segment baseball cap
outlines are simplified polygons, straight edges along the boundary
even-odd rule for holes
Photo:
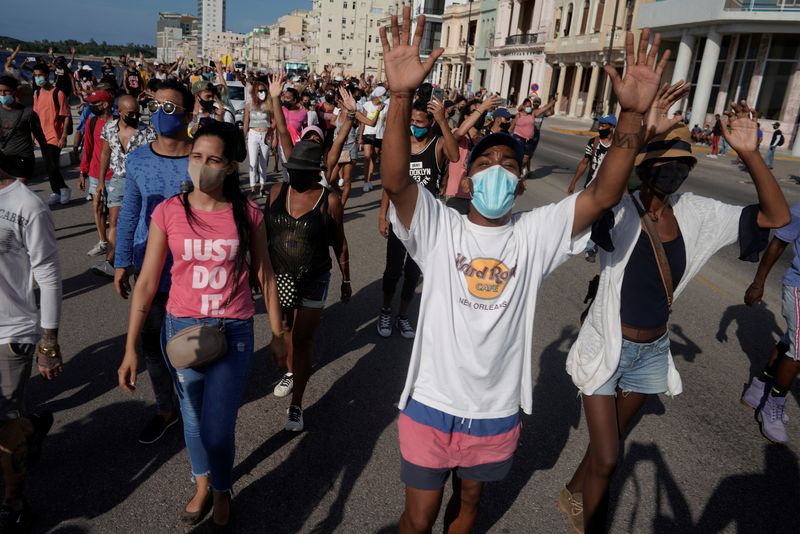
[[[379,98],[385,95],[386,93],[386,88],[382,86],[377,86],[372,92],[370,96],[370,98]]]
[[[82,70],[87,71],[92,71],[92,67],[90,65],[86,64],[84,66],[83,64]]]
[[[512,118],[512,116],[510,112],[505,108],[497,108],[493,113],[493,117],[498,118]]]
[[[603,116],[598,119],[598,124],[607,124],[613,126],[611,127],[616,127],[617,123],[617,118],[613,115],[605,115],[607,116]]]
[[[191,91],[192,94],[195,95],[204,90],[214,90],[214,86],[210,81],[204,80],[198,80],[192,84]]]
[[[300,138],[301,140],[305,138],[305,135],[311,132],[316,132],[323,141],[325,138],[324,134],[318,126],[312,125],[306,127],[301,131]]]
[[[497,145],[508,146],[514,150],[517,161],[522,169],[522,165],[524,154],[524,147],[513,137],[509,134],[504,132],[500,132],[490,134],[482,138],[474,147],[468,156],[467,165],[468,170],[474,161],[488,149]]]
[[[113,103],[114,97],[110,92],[103,90],[98,90],[100,91],[95,91],[86,96],[84,100],[89,103],[106,102],[110,104]]]

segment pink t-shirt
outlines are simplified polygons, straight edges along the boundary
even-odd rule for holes
[[[534,122],[534,118],[532,114],[526,114],[520,113],[517,119],[515,129],[513,133],[526,140],[529,140],[533,138],[535,129]]]
[[[300,132],[304,129],[307,124],[308,118],[308,112],[302,107],[296,110],[290,110],[286,108],[282,108],[287,125],[287,127],[290,133],[293,143],[297,143],[300,138]]]
[[[235,319],[250,319],[255,312],[250,289],[248,268],[244,268],[239,276],[238,285],[231,278],[234,273],[239,241],[232,208],[214,212],[193,210],[196,220],[190,225],[184,210],[181,196],[174,196],[160,203],[152,214],[152,222],[167,235],[168,243],[174,262],[171,270],[172,282],[166,310],[174,316],[195,318],[220,317]],[[251,225],[251,233],[255,233],[264,216],[253,202],[248,202],[248,213]],[[234,286],[236,290],[235,296],[231,297]]]

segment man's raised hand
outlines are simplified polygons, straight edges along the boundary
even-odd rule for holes
[[[398,24],[397,15],[392,15],[391,20],[392,45],[390,45],[387,37],[386,28],[380,27],[380,36],[383,48],[386,75],[390,91],[395,95],[412,95],[423,82],[444,50],[440,48],[435,49],[423,63],[420,57],[419,50],[425,24],[425,16],[420,16],[417,20],[417,27],[411,42],[410,37],[411,22],[410,17],[411,10],[410,6],[404,6],[402,16],[402,30]]]
[[[656,65],[656,58],[659,52],[661,37],[657,32],[649,52],[647,51],[650,34],[650,28],[645,28],[641,32],[637,55],[634,51],[634,35],[630,32],[626,32],[626,69],[623,78],[612,65],[605,65],[604,69],[609,76],[615,93],[623,111],[644,114],[649,110],[658,92],[662,74],[670,55],[670,51],[666,50]]]

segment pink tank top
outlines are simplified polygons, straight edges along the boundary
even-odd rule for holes
[[[527,140],[534,138],[534,118],[532,114],[523,114],[521,112],[517,119],[514,134]]]

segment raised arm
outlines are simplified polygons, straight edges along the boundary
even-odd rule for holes
[[[4,68],[4,72],[9,70],[15,59],[20,50],[20,45],[18,44],[12,53],[7,57]]]
[[[353,126],[353,121],[355,117],[356,103],[351,94],[341,85],[339,91],[343,108],[347,115],[336,136],[328,153],[326,161],[326,172],[328,176],[331,176],[334,168],[338,162],[340,156],[344,145]]]
[[[557,102],[557,96],[551,100],[544,106],[543,106],[538,109],[533,111],[533,116],[536,117],[552,112]]]
[[[759,212],[757,216],[757,224],[762,228],[778,228],[787,225],[791,218],[787,204],[783,193],[763,159],[757,148],[757,133],[758,125],[755,111],[745,104],[741,105],[732,104],[732,111],[729,119],[726,115],[722,121],[722,134],[730,146],[735,150],[746,167],[755,185],[759,201]]]
[[[574,236],[585,230],[607,210],[617,204],[625,190],[635,157],[641,147],[650,137],[665,131],[677,121],[666,116],[670,104],[682,97],[688,88],[681,81],[671,87],[666,84],[659,89],[661,76],[670,55],[670,50],[665,51],[657,65],[656,61],[660,46],[660,34],[656,34],[651,48],[648,54],[649,28],[645,28],[641,33],[637,56],[634,52],[634,36],[629,31],[626,36],[626,68],[624,78],[620,77],[616,69],[609,65],[604,67],[612,82],[613,89],[622,110],[610,147],[596,178],[589,187],[580,193],[576,202],[572,231]],[[642,121],[648,112],[646,131]]]
[[[283,85],[286,79],[284,75],[275,74],[269,76],[269,88],[270,98],[274,112],[274,123],[278,134],[278,138],[284,153],[284,157],[288,159],[293,149],[293,145],[281,104],[280,97],[283,91]]]
[[[391,17],[392,46],[388,42],[386,28],[380,28],[380,35],[383,48],[387,80],[392,97],[386,121],[386,129],[383,141],[383,156],[381,160],[381,174],[383,189],[395,207],[400,222],[407,227],[411,224],[417,201],[417,186],[409,177],[410,143],[409,132],[413,94],[426,77],[439,57],[443,52],[443,48],[434,49],[424,63],[420,59],[419,49],[425,24],[425,15],[418,17],[416,31],[411,42],[410,27],[410,6],[404,6],[402,17],[402,32],[396,14]]]
[[[441,102],[435,99],[431,99],[428,104],[427,109],[433,116],[435,121],[439,126],[442,133],[441,141],[437,143],[437,152],[439,161],[445,157],[451,162],[455,163],[459,161],[458,141],[454,137],[448,124],[444,112],[444,107]]]
[[[467,116],[459,127],[454,133],[455,141],[460,141],[463,137],[467,135],[471,129],[475,126],[480,118],[484,113],[494,109],[499,105],[502,99],[497,95],[492,95],[478,105],[478,108]]]

